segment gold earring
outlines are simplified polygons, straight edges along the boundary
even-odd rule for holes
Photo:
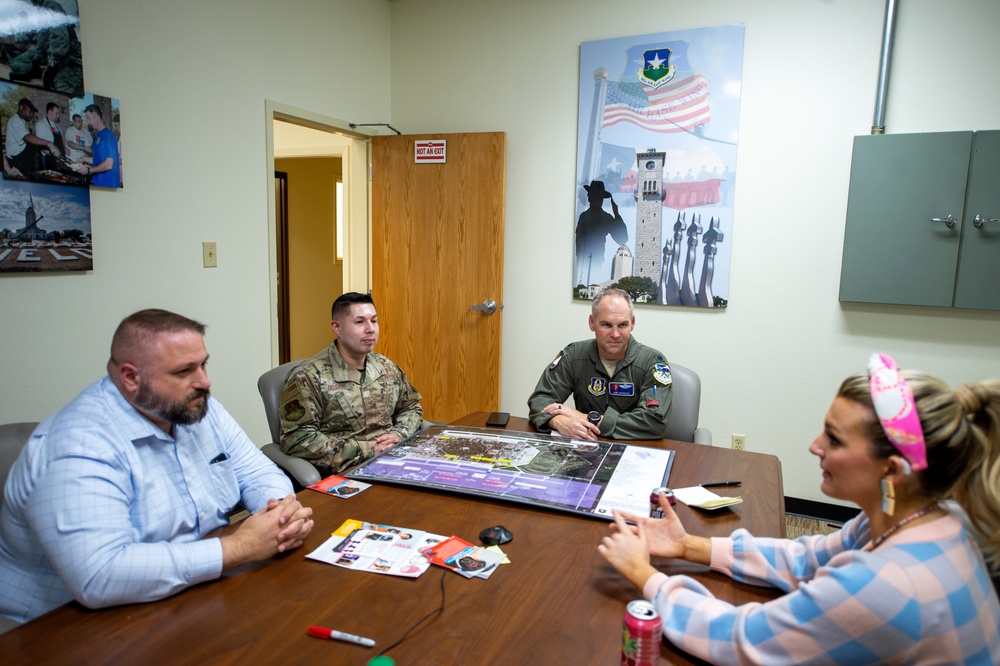
[[[880,480],[881,494],[881,510],[885,513],[890,516],[894,515],[895,503],[895,492],[894,485],[891,479],[886,477]]]

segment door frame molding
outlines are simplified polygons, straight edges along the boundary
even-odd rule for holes
[[[340,156],[342,160],[345,200],[348,222],[344,231],[344,290],[368,293],[371,287],[371,192],[368,167],[371,153],[370,135],[351,128],[348,121],[327,116],[265,98],[265,125],[266,145],[268,236],[268,280],[272,366],[278,365],[280,356],[279,337],[277,239],[274,155],[274,121],[280,121],[324,132],[346,136],[351,140],[350,144],[336,150],[326,149],[321,154],[325,156]]]

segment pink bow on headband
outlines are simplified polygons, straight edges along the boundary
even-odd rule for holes
[[[899,368],[890,356],[882,354],[872,354],[868,364],[869,383],[872,400],[876,414],[888,439],[902,455],[913,471],[920,471],[927,468],[926,448],[923,431],[918,416],[912,391],[903,377],[899,374]]]

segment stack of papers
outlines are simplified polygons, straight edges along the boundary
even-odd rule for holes
[[[742,503],[742,499],[740,496],[732,497],[725,497],[718,495],[703,487],[699,486],[677,489],[672,489],[677,500],[689,506],[707,510],[715,510],[724,507]]]
[[[350,569],[408,577],[418,577],[430,567],[430,562],[421,554],[421,550],[444,541],[446,537],[415,530],[371,523],[350,519],[340,526],[327,541],[305,557]]]
[[[498,549],[488,549],[474,545],[456,536],[452,536],[442,542],[422,549],[423,555],[432,563],[449,569],[467,578],[488,578],[505,559],[503,552]]]

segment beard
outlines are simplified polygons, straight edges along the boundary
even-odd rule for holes
[[[172,424],[181,425],[191,425],[200,421],[206,416],[208,409],[208,398],[211,392],[207,389],[197,389],[180,401],[174,402],[156,392],[144,381],[140,380],[138,393],[135,398],[135,405],[145,411]],[[192,401],[200,397],[204,398],[196,405],[191,405]]]

